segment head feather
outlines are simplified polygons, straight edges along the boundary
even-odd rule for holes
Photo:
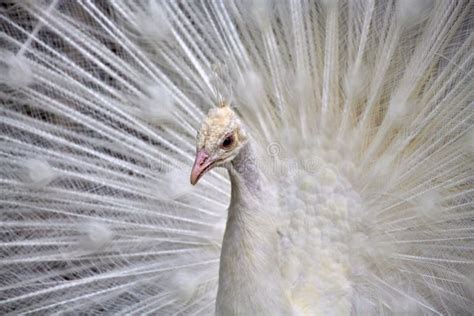
[[[235,147],[242,144],[246,141],[247,137],[240,120],[235,112],[231,108],[227,102],[219,103],[219,106],[214,108],[209,111],[202,124],[198,136],[198,141],[197,145],[198,149],[206,149],[210,154],[216,151],[225,137],[232,134],[235,140]]]

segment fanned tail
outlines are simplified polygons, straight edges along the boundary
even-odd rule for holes
[[[54,0],[22,2],[0,5],[0,202],[0,312],[45,314],[63,312],[158,314],[211,314],[214,310],[220,249],[229,197],[229,183],[224,173],[212,172],[197,188],[190,187],[188,179],[194,153],[195,133],[204,114],[215,103],[216,67],[225,66],[225,96],[230,98],[266,158],[293,158],[309,161],[317,176],[331,183],[340,178],[352,190],[355,203],[347,206],[345,233],[337,239],[347,268],[343,269],[353,314],[465,314],[474,310],[474,248],[473,173],[474,151],[473,109],[473,7],[470,1],[403,0],[399,1],[148,1],[74,2]],[[330,227],[343,223],[335,221],[320,227],[323,241]],[[321,289],[327,295],[339,295],[330,288]]]

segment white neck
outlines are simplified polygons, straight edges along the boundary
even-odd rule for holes
[[[264,182],[258,168],[254,152],[248,143],[241,150],[237,156],[228,167],[232,187],[231,200],[220,260],[219,279],[219,285],[216,306],[216,315],[287,315],[291,314],[285,293],[283,289],[278,264],[278,237],[275,225],[273,223],[271,196],[268,191],[264,190]]]

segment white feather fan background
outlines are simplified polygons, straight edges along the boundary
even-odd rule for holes
[[[195,135],[204,114],[215,104],[216,90],[231,100],[262,152],[288,162],[288,152],[317,164],[319,174],[300,173],[285,191],[289,202],[301,192],[311,192],[317,201],[337,199],[323,187],[343,178],[352,191],[344,220],[337,220],[330,209],[319,210],[323,225],[317,228],[324,252],[314,258],[314,267],[320,267],[324,257],[341,258],[340,273],[328,275],[329,281],[320,285],[326,296],[313,299],[319,303],[339,292],[329,284],[343,278],[350,296],[351,314],[449,314],[467,315],[474,310],[474,250],[473,165],[474,161],[473,98],[473,5],[472,1],[357,1],[62,1],[11,1],[0,5],[0,313],[29,314],[80,313],[185,315],[214,313],[220,248],[230,193],[227,177],[223,172],[212,172],[194,189],[188,179],[195,148]],[[344,229],[344,235],[333,237],[336,229]]]

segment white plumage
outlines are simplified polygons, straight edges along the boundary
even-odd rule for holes
[[[96,313],[118,314],[203,315],[217,312],[222,314],[397,315],[468,315],[474,310],[473,111],[473,7],[471,1],[265,1],[55,1],[16,1],[0,5],[0,314]],[[247,141],[224,165],[234,174],[232,188],[227,173],[217,169],[204,176],[196,187],[188,183],[195,154],[196,134],[208,111],[223,100],[230,102]],[[243,173],[253,185],[239,186]],[[228,203],[240,195],[239,203]]]

